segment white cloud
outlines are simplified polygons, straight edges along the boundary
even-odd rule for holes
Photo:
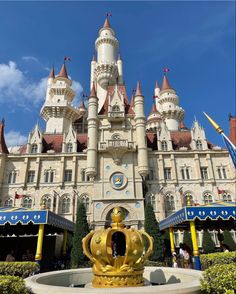
[[[9,61],[9,64],[0,64],[0,103],[8,103],[23,107],[28,110],[27,104],[33,106],[43,102],[45,98],[46,91],[47,85],[47,78],[49,77],[44,77],[37,81],[32,81],[23,71],[19,69],[14,61]],[[73,88],[76,92],[76,97],[80,96],[80,95],[83,90],[82,86],[79,82],[73,81]]]
[[[20,134],[20,132],[12,131],[8,131],[10,132],[6,133],[5,137],[6,143],[8,147],[19,145],[25,144],[27,141],[27,137],[23,135]]]
[[[23,60],[27,62],[32,61],[38,63],[39,63],[39,61],[36,57],[32,56],[23,56],[22,59]]]

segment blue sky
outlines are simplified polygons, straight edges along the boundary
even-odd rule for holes
[[[185,124],[191,128],[195,115],[200,124],[205,128],[208,139],[215,144],[222,145],[221,137],[215,132],[202,115],[202,111],[206,111],[228,132],[228,113],[235,114],[235,2],[219,1],[201,1],[195,2],[191,1],[121,2],[54,2],[0,2],[0,117],[4,117],[6,122],[6,133],[8,144],[22,144],[38,120],[44,129],[44,122],[40,119],[39,112],[44,100],[45,82],[53,63],[59,71],[65,55],[71,57],[72,61],[68,65],[69,74],[75,82],[75,87],[78,93],[82,91],[89,93],[90,63],[94,50],[94,42],[107,12],[112,12],[111,25],[115,31],[120,44],[120,50],[124,65],[124,76],[129,97],[136,83],[140,79],[145,101],[147,115],[151,108],[153,91],[156,79],[161,83],[163,76],[162,68],[167,67],[171,69],[168,75],[170,83],[180,97],[180,104],[185,110]]]

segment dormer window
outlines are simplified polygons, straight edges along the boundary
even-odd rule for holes
[[[167,146],[167,142],[166,141],[162,141],[161,144],[161,150],[163,151],[167,151],[168,150]]]
[[[73,151],[73,147],[72,143],[68,143],[67,146],[67,151],[68,153],[72,153]]]
[[[118,105],[114,105],[112,108],[112,111],[115,112],[119,112],[120,111],[120,107]]]
[[[31,152],[32,154],[36,154],[38,150],[38,148],[37,144],[32,144],[31,148]]]
[[[197,140],[196,143],[196,149],[199,150],[203,150],[203,148],[201,140]]]

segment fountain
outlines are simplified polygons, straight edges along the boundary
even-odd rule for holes
[[[200,293],[200,284],[201,272],[193,270],[163,267],[144,267],[145,262],[152,252],[153,244],[153,240],[146,232],[126,227],[123,223],[123,214],[121,208],[115,207],[112,213],[112,227],[103,230],[91,231],[83,240],[83,247],[84,253],[93,263],[93,268],[65,270],[40,274],[25,279],[27,285],[35,294],[88,293],[120,293],[124,294],[133,293],[162,293],[169,294],[173,293],[190,294],[195,294]]]

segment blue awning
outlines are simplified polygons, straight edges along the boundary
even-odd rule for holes
[[[205,221],[207,219],[213,220],[217,220],[221,219],[226,221],[230,219],[236,220],[236,203],[234,202],[227,203],[223,202],[217,202],[204,206],[191,206],[185,207],[179,210],[166,218],[159,223],[160,230],[163,230],[167,228],[176,226],[184,223],[185,222],[195,220]]]
[[[33,210],[20,207],[22,208],[0,208],[0,226],[4,226],[6,224],[15,225],[19,224],[26,225],[30,223],[37,225],[41,224],[45,224],[50,225],[73,232],[74,228],[74,223],[48,210]]]

